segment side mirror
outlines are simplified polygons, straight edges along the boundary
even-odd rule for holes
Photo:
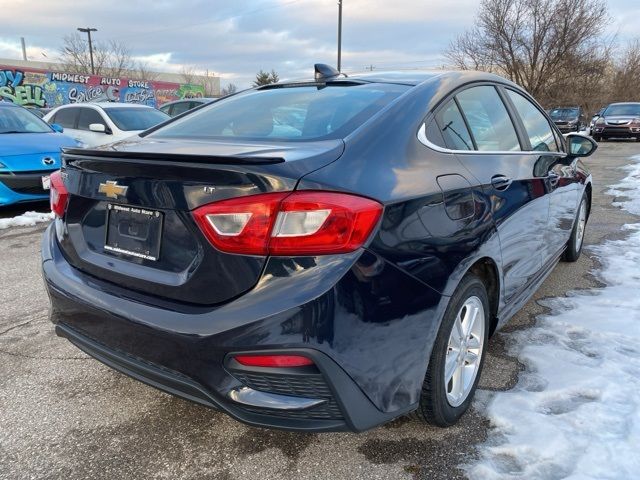
[[[104,124],[98,123],[93,123],[89,125],[89,130],[93,132],[102,133],[106,133],[106,127]]]
[[[58,124],[54,124],[56,123],[50,125],[50,126],[55,132],[62,133],[64,132],[64,128]]]
[[[566,136],[569,156],[574,157],[586,157],[592,155],[598,147],[598,144],[592,138],[582,135],[573,133]]]

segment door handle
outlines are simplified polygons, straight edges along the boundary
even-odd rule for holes
[[[494,175],[491,179],[491,183],[495,189],[501,191],[505,190],[511,185],[512,181],[511,179],[503,175]]]

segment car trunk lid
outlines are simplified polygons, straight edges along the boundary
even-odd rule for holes
[[[207,305],[223,303],[240,295],[253,287],[258,280],[266,257],[228,254],[218,251],[209,243],[195,222],[191,211],[200,206],[220,200],[262,193],[293,190],[300,177],[339,158],[344,148],[342,140],[316,142],[271,144],[180,141],[164,141],[137,139],[95,150],[67,149],[63,155],[65,183],[70,195],[63,228],[59,230],[58,239],[65,256],[74,267],[97,278],[123,286],[131,290],[185,303]]]

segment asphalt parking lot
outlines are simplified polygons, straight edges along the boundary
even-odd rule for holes
[[[486,438],[490,425],[477,408],[466,414],[457,426],[445,430],[425,426],[406,417],[363,434],[299,434],[247,427],[218,412],[169,396],[108,369],[56,336],[48,319],[48,302],[40,274],[40,240],[45,224],[0,230],[0,300],[0,479],[166,478],[171,479],[299,478],[338,479],[463,478],[465,472],[457,467],[473,459],[475,445]],[[544,309],[535,300],[565,294],[568,290],[598,287],[590,272],[599,267],[587,248],[586,254],[576,264],[560,264],[525,308],[493,339],[481,381],[482,398],[488,398],[492,390],[507,389],[515,383],[522,366],[506,354],[510,331],[528,327]],[[615,199],[604,192],[626,175],[618,167],[628,164],[631,156],[640,154],[640,143],[628,142],[603,142],[595,155],[585,160],[594,174],[594,205],[585,240],[588,246],[623,235],[620,226],[634,221],[634,217],[611,205]],[[0,211],[2,217],[19,214],[15,209]]]

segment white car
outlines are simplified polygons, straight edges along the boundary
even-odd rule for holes
[[[57,124],[64,128],[65,134],[74,138],[88,147],[98,146],[118,141],[138,134],[170,118],[167,114],[149,106],[114,102],[115,103],[79,103],[64,105],[56,108],[43,117],[50,124]]]

